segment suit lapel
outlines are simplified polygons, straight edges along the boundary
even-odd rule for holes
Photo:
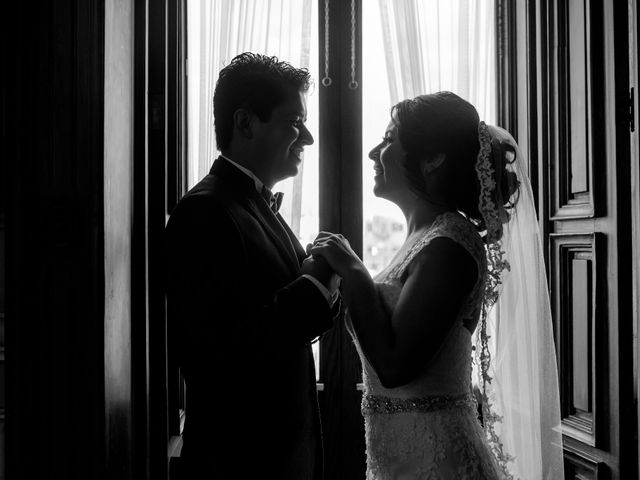
[[[210,173],[221,178],[230,183],[238,194],[238,199],[261,225],[270,238],[293,273],[297,276],[300,271],[300,264],[298,257],[301,246],[282,218],[276,216],[256,190],[252,179],[222,158],[217,158],[212,167]]]
[[[262,225],[265,230],[270,236],[280,251],[283,257],[287,259],[295,274],[298,275],[300,266],[294,246],[285,228],[261,197],[256,193],[255,197],[247,197],[245,204],[253,215]]]
[[[278,220],[286,232],[291,243],[295,251],[299,265],[307,256],[307,255],[303,247],[294,233],[286,222],[279,213],[276,216]]]

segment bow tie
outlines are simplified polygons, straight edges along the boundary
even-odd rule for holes
[[[263,186],[262,193],[263,198],[265,199],[270,208],[274,213],[278,213],[282,203],[283,196],[283,192],[277,192],[273,193],[265,186]]]

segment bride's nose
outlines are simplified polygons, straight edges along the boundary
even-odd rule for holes
[[[368,156],[371,160],[375,161],[379,159],[379,155],[380,151],[379,145],[378,145],[372,149],[369,153]]]

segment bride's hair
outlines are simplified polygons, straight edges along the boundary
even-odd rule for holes
[[[398,137],[406,153],[404,168],[412,189],[424,198],[431,199],[426,187],[426,178],[423,167],[424,163],[433,160],[437,154],[445,154],[444,162],[437,168],[439,181],[438,192],[448,205],[454,207],[472,221],[482,233],[485,229],[483,218],[479,210],[480,187],[476,167],[476,163],[480,147],[478,130],[480,122],[479,116],[474,106],[454,93],[443,91],[401,101],[392,108],[391,116],[398,129]],[[491,142],[494,176],[498,187],[492,200],[504,208],[503,222],[509,219],[508,211],[514,206],[517,199],[518,179],[509,165],[514,160],[515,150],[508,144]],[[510,147],[513,155],[506,154]]]

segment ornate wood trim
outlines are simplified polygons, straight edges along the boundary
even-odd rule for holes
[[[550,119],[549,127],[552,131],[551,174],[552,212],[551,221],[576,218],[592,218],[598,214],[599,207],[594,199],[600,198],[598,191],[604,184],[595,173],[601,171],[606,157],[601,115],[603,110],[596,102],[603,99],[602,42],[602,6],[598,0],[583,0],[579,2],[553,2],[550,13],[550,36],[557,44],[551,60],[550,78],[556,95],[553,105],[554,114]]]
[[[606,298],[602,298],[604,289],[600,283],[606,276],[604,248],[605,244],[604,235],[599,233],[584,234],[551,234],[552,306],[560,375],[561,413],[563,433],[590,446],[597,446],[599,442],[598,422],[601,414],[603,395],[606,391],[606,378],[597,367],[607,357],[606,344],[602,340],[606,332]]]
[[[564,454],[565,480],[573,479],[580,480],[606,480],[610,478],[610,470],[603,460],[593,455],[578,443],[569,439],[564,441]]]

